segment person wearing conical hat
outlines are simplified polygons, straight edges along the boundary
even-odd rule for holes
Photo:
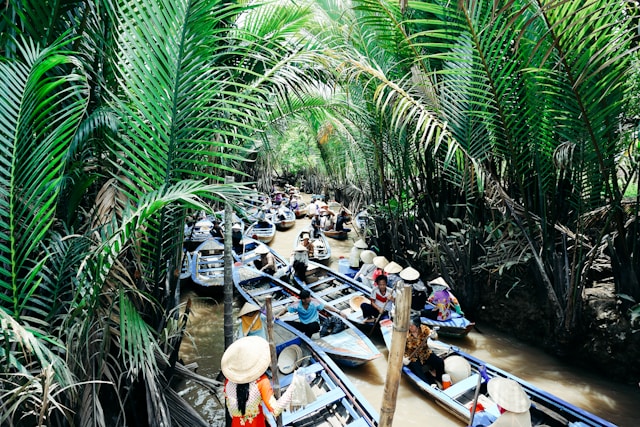
[[[360,254],[360,258],[363,263],[359,270],[354,277],[354,280],[360,281],[365,285],[372,287],[373,283],[372,275],[376,268],[377,267],[373,264],[373,260],[376,255],[373,251],[369,250],[365,250]]]
[[[453,317],[452,310],[456,312],[458,316],[465,316],[457,299],[452,293],[448,284],[442,277],[437,277],[437,278],[428,282],[432,288],[432,292],[428,298],[428,301],[432,306],[421,311],[421,316],[434,320],[446,321]]]
[[[241,338],[231,344],[223,354],[221,362],[221,370],[226,378],[224,388],[225,402],[232,419],[231,427],[266,427],[266,419],[262,409],[263,402],[268,410],[276,416],[280,414],[290,403],[295,387],[289,387],[281,397],[276,400],[270,381],[266,373],[271,361],[269,343],[263,338],[255,336]]]
[[[351,268],[356,269],[360,268],[360,263],[361,259],[360,256],[363,251],[368,248],[367,243],[362,239],[358,239],[354,244],[350,252],[349,260],[349,264]]]
[[[384,274],[384,269],[389,263],[389,262],[386,257],[382,256],[375,256],[372,261],[376,268],[372,274],[372,279],[375,283],[375,281],[378,275]]]
[[[483,410],[475,414],[472,427],[532,427],[532,422],[529,409],[531,405],[531,401],[524,391],[520,384],[513,380],[501,377],[493,377],[487,384],[487,389],[491,398],[497,405],[500,415],[497,419],[493,413]]]
[[[291,258],[291,267],[293,271],[293,275],[301,281],[306,282],[306,274],[308,266],[309,257],[309,253],[307,248],[302,244],[298,244],[294,250],[293,254]]]
[[[393,289],[395,288],[397,282],[401,280],[399,273],[404,269],[397,263],[392,261],[385,266],[383,272],[387,276],[388,286]]]
[[[410,285],[412,289],[411,309],[416,310],[421,310],[425,308],[425,304],[428,296],[426,287],[420,278],[420,273],[415,269],[409,266],[402,270],[399,275],[406,285]]]
[[[237,316],[240,320],[240,325],[237,332],[237,337],[252,336],[259,336],[265,339],[267,337],[265,325],[266,325],[266,317],[260,311],[260,307],[247,301],[242,307]]]

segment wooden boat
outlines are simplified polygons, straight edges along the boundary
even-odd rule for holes
[[[339,231],[335,230],[326,230],[323,232],[327,237],[332,238],[338,240],[347,240],[348,238],[348,231],[344,230]]]
[[[264,246],[269,250],[276,260],[276,270],[284,270],[288,269],[289,265],[288,261],[266,244],[254,239],[244,236],[243,241],[242,249],[233,252],[234,260],[243,264],[250,266],[255,266],[257,261],[260,259],[260,255],[256,251],[257,247]]]
[[[298,202],[298,206],[294,211],[295,215],[297,219],[306,217],[308,213],[308,207],[307,203],[299,199]]]
[[[324,309],[321,313],[321,323],[329,321],[338,322],[343,329],[338,332],[322,336],[316,332],[313,337],[313,342],[329,355],[335,361],[342,365],[352,367],[358,366],[381,356],[380,352],[366,335],[349,321]],[[245,300],[262,307],[266,296],[271,295],[274,312],[278,313],[291,304],[297,301],[299,292],[298,288],[257,270],[251,266],[238,263],[233,270],[233,278],[235,287]],[[287,313],[279,317],[284,321],[295,321],[299,319],[297,313]]]
[[[223,286],[224,282],[224,244],[220,239],[214,238],[209,238],[200,244],[193,253],[191,264],[191,280],[196,284],[203,287],[207,287]]]
[[[185,280],[191,277],[192,271],[191,273],[192,254],[185,248],[183,248],[183,253],[182,253],[180,273],[179,276],[180,280]]]
[[[368,225],[371,221],[372,220],[368,213],[369,212],[365,209],[356,214],[355,218],[353,222],[354,226],[358,229],[359,233],[361,234],[366,230]]]
[[[294,250],[302,241],[301,235],[307,232],[310,236],[310,240],[314,247],[313,256],[309,257],[311,261],[322,262],[328,262],[331,257],[331,248],[329,242],[327,238],[324,234],[325,233],[320,230],[319,237],[315,238],[313,236],[313,232],[306,229],[302,229],[298,235],[294,243]]]
[[[275,225],[272,221],[268,219],[263,219],[265,220],[256,221],[251,224],[245,231],[244,236],[252,238],[268,244],[272,241],[275,235],[276,229]]]
[[[303,375],[311,388],[316,399],[302,407],[297,406],[286,410],[282,413],[282,425],[289,426],[327,426],[362,427],[378,425],[379,415],[359,391],[340,369],[316,343],[284,322],[277,320],[274,323],[275,344],[279,362],[278,382],[283,393],[291,383],[294,374],[289,372],[297,367],[297,375]],[[271,413],[266,411],[269,424],[273,427],[277,425]],[[297,359],[291,367],[289,360],[288,354],[295,354]]]
[[[306,283],[296,279],[299,286],[310,291],[313,297],[324,302],[329,305],[346,314],[349,321],[366,331],[371,329],[372,325],[364,321],[360,307],[360,303],[365,302],[369,302],[369,296],[371,293],[371,289],[360,283],[324,265],[310,261],[307,271]]]
[[[296,215],[291,209],[286,209],[280,214],[276,211],[270,214],[270,219],[275,225],[276,229],[280,231],[290,229],[295,225],[296,221]],[[280,215],[284,216],[281,218],[278,216]]]
[[[444,336],[459,338],[465,337],[474,328],[475,323],[470,321],[465,317],[454,312],[453,311],[451,319],[445,321],[429,319],[425,317],[421,317],[421,322],[431,328],[439,327],[438,334]],[[427,302],[425,305],[425,309],[431,309],[435,307]],[[418,315],[417,311],[411,315]]]
[[[495,377],[509,378],[519,383],[532,401],[530,410],[533,426],[600,427],[615,427],[615,425],[548,393],[529,383],[509,373],[472,356],[455,347],[442,342],[429,339],[429,347],[445,360],[445,372],[448,365],[447,359],[456,356],[463,359],[469,364],[470,374],[457,379],[451,386],[444,390],[440,386],[433,387],[421,380],[405,366],[403,372],[408,380],[442,407],[467,424],[470,422],[470,413],[479,379],[482,383],[478,400],[487,412],[497,417],[499,413],[497,406],[485,392],[485,382],[489,379]],[[393,322],[387,319],[380,322],[380,327],[387,348],[391,348]]]
[[[346,220],[350,222],[353,216],[351,211],[343,205],[341,203],[334,201],[332,201],[328,203],[328,209],[334,212],[335,212],[337,216],[341,211],[345,211],[347,216]]]

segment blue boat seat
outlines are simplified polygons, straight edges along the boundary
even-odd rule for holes
[[[479,374],[476,373],[468,377],[461,381],[454,384],[445,390],[443,390],[443,393],[449,396],[454,398],[462,394],[468,390],[471,389],[477,385]]]
[[[334,287],[330,287],[319,292],[315,292],[315,296],[321,297],[330,294],[342,291],[342,290],[350,288],[350,286],[346,284],[341,284],[341,285]]]
[[[283,287],[277,286],[273,287],[270,287],[270,288],[253,291],[249,291],[248,293],[252,296],[257,296],[281,291]]]
[[[294,422],[298,419],[306,416],[324,408],[325,407],[345,397],[343,390],[339,388],[335,388],[317,397],[315,401],[307,405],[303,408],[295,411],[291,413],[287,412],[283,412],[283,425],[288,425]]]

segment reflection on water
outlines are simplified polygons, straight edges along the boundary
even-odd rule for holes
[[[467,338],[452,343],[477,357],[528,381],[537,386],[575,405],[588,410],[620,426],[636,426],[640,417],[640,392],[638,388],[611,382],[592,373],[568,365],[535,348],[519,342],[484,325],[478,326],[482,333],[473,330]],[[189,337],[185,337],[179,354],[185,363],[198,362],[198,373],[213,378],[218,375],[220,368],[220,359],[224,349],[222,292],[213,298],[195,299],[196,293],[189,291],[183,294],[182,299],[190,297],[194,300],[193,309],[188,328]],[[402,378],[399,388],[394,421],[395,426],[423,426],[427,424],[438,427],[461,426],[462,424],[433,402],[422,395]],[[379,410],[382,402],[386,369],[386,350],[381,337],[374,334],[373,341],[385,357],[378,358],[359,368],[345,369],[345,373],[372,405]],[[221,404],[208,392],[187,383],[182,393],[212,426],[224,426],[224,415]],[[300,229],[309,225],[309,219],[298,220],[295,227],[283,232],[277,232],[271,246],[288,259],[293,247],[293,243]],[[337,269],[339,256],[348,257],[354,241],[360,238],[352,230],[349,240],[343,241],[331,240],[332,250],[332,267]]]

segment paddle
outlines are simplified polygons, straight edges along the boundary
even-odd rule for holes
[[[473,404],[471,410],[470,422],[468,427],[472,427],[478,401],[481,384],[482,379],[482,375],[479,375],[477,384],[474,396]]]
[[[376,326],[379,322],[381,317],[385,311],[384,308],[379,314],[376,319],[371,329],[367,335],[368,336],[370,336],[374,331],[376,327]]]

